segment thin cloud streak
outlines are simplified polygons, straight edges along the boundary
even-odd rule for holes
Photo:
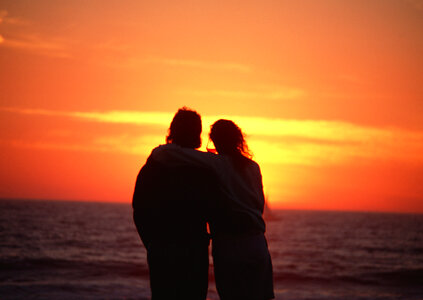
[[[414,137],[421,138],[421,132],[414,133],[398,129],[384,129],[373,127],[362,126],[351,123],[339,121],[309,120],[299,120],[270,118],[227,115],[202,116],[204,125],[210,124],[219,119],[230,119],[235,121],[248,135],[255,136],[298,136],[313,139],[319,139],[331,141],[346,142],[369,142],[376,139],[391,139],[396,133],[400,133],[402,136],[407,135],[409,138]],[[1,107],[0,110],[23,114],[31,114],[51,116],[62,116],[82,119],[88,121],[141,125],[143,124],[148,125],[168,126],[173,117],[174,113],[164,112],[120,111],[90,112],[78,112],[56,111],[40,109],[23,109],[7,107]]]
[[[153,112],[145,112],[123,111],[94,112],[78,112],[56,111],[40,109],[24,109],[8,107],[0,107],[0,110],[14,113],[34,115],[59,116],[82,119],[82,120],[99,122],[128,124],[141,125],[145,124],[150,125],[168,126],[169,120],[173,118],[173,113]]]
[[[3,36],[0,43],[1,46],[11,48],[29,51],[45,55],[50,56],[65,58],[71,57],[71,54],[68,48],[66,43],[64,41],[54,40],[45,39],[35,35],[28,35],[23,37],[17,38],[6,38]]]
[[[223,70],[245,72],[251,72],[251,67],[247,65],[237,63],[229,62],[216,62],[196,60],[182,59],[157,58],[150,58],[143,61],[146,63],[152,63],[161,64],[169,66],[182,67],[196,68],[218,70]]]
[[[21,148],[32,148],[46,150],[82,151],[87,152],[121,153],[136,155],[145,155],[149,154],[154,146],[163,143],[164,138],[157,135],[144,135],[140,137],[136,137],[125,135],[121,135],[119,136],[106,136],[95,138],[89,143],[83,143],[77,142],[67,143],[43,140],[45,141],[27,141],[18,139],[8,140],[0,140],[0,144]]]
[[[224,90],[218,90],[196,91],[181,91],[180,94],[187,94],[198,97],[217,97],[221,98],[244,99],[253,99],[276,100],[292,100],[300,98],[306,95],[306,92],[303,90],[295,88],[279,88],[281,89],[270,91],[264,91],[260,92],[248,91]]]
[[[5,23],[3,24],[19,25],[23,25],[28,24],[28,22],[20,18],[12,17],[9,16],[9,12],[6,10],[0,10],[0,24]]]
[[[0,10],[0,24],[4,22],[6,15],[7,17],[8,12],[5,10]]]
[[[248,141],[256,156],[261,162],[265,162],[281,164],[298,164],[309,165],[336,164],[359,157],[374,159],[388,159],[416,163],[423,163],[423,132],[409,131],[398,129],[385,129],[355,125],[351,123],[334,121],[272,119],[257,117],[233,116],[203,116],[203,127],[206,128],[219,118],[233,119],[247,134]],[[87,121],[121,124],[146,125],[158,126],[164,129],[168,127],[174,113],[158,112],[112,111],[104,112],[65,112],[45,110],[6,108],[0,108],[1,110],[15,113],[67,117]],[[151,148],[164,141],[163,136],[153,135],[147,140],[123,135],[116,137],[105,136],[94,138],[93,145],[95,149],[136,154],[148,154]],[[294,138],[287,142],[282,141],[286,137],[297,138],[297,142],[293,142]]]
[[[17,26],[24,26],[17,31],[21,33],[8,34],[5,37],[4,33],[0,35],[0,46],[3,47],[28,51],[35,53],[49,56],[66,58],[71,56],[69,49],[69,42],[67,42],[63,39],[53,38],[43,36],[38,33],[34,32],[30,26],[30,22],[24,19],[16,17],[10,17],[8,11],[4,10],[0,10],[0,23],[11,25],[15,30]]]
[[[69,116],[84,119],[90,121],[114,123],[131,124],[140,125],[144,124],[151,125],[168,126],[170,121],[173,117],[173,113],[151,112],[143,112],[121,111],[112,111],[108,112],[75,112],[67,113]]]
[[[110,57],[103,59],[102,63],[110,67],[116,68],[137,69],[145,67],[147,65],[163,66],[171,68],[178,68],[199,69],[211,71],[226,71],[246,73],[251,72],[252,68],[248,65],[232,62],[219,62],[183,59],[178,59],[154,57],[145,58],[145,57],[135,55],[131,55],[130,52],[134,52],[126,45],[119,46],[107,45],[100,49],[100,51],[104,50]],[[112,55],[118,53],[120,58],[117,61]]]

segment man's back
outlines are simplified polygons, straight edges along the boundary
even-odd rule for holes
[[[207,294],[208,274],[208,250],[209,238],[206,224],[216,190],[216,185],[214,176],[205,170],[200,168],[187,166],[169,167],[149,159],[139,173],[133,197],[134,221],[141,238],[147,250],[150,273],[150,279],[153,299],[163,299],[170,297],[177,299],[205,299]]]

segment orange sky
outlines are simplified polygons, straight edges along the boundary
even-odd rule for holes
[[[68,199],[130,202],[137,173],[152,148],[163,142],[173,114],[184,105],[197,110],[203,117],[203,141],[205,146],[210,123],[222,117],[233,119],[247,133],[249,145],[262,169],[265,187],[271,207],[310,209],[330,209],[423,212],[423,0],[337,1],[333,0],[283,1],[54,1],[10,1],[0,1],[0,198]]]

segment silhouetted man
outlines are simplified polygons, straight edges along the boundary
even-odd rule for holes
[[[161,164],[150,156],[138,175],[133,197],[134,221],[142,241],[147,250],[147,258],[150,275],[150,284],[153,300],[162,299],[206,299],[208,284],[208,254],[209,236],[207,232],[207,219],[216,185],[214,177],[204,169],[175,164],[171,166]],[[189,148],[196,149],[201,146],[201,134],[202,128],[200,115],[194,111],[184,108],[177,111],[170,126],[167,142]]]

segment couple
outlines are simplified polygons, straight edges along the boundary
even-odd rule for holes
[[[133,199],[133,213],[134,221],[141,239],[147,250],[152,300],[169,299],[207,299],[209,261],[208,248],[211,236],[216,287],[221,300],[244,299],[265,300],[274,298],[271,260],[264,234],[265,224],[262,215],[264,207],[264,200],[262,180],[259,166],[251,159],[243,134],[238,126],[230,120],[219,120],[212,125],[209,136],[215,146],[218,155],[194,150],[201,146],[202,119],[198,113],[184,107],[177,112],[173,118],[165,144],[154,149],[141,169],[137,178]]]

